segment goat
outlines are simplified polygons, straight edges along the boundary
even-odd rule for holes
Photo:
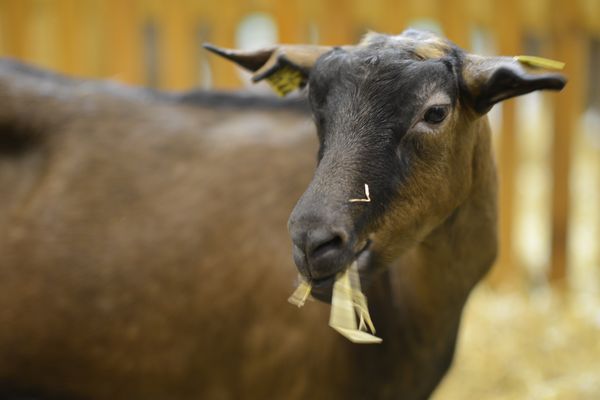
[[[496,252],[495,174],[485,113],[497,101],[538,89],[560,89],[566,81],[559,74],[538,74],[509,59],[471,57],[444,39],[409,30],[400,36],[370,35],[357,46],[341,48],[286,46],[252,52],[213,50],[254,71],[255,80],[270,78],[287,91],[275,74],[296,74],[283,82],[306,83],[318,135],[301,106],[230,95],[169,94],[102,83],[66,79],[3,61],[0,67],[0,182],[3,186],[0,219],[0,394],[44,398],[294,399],[377,398],[419,399],[428,397],[451,364],[461,311],[470,291],[490,267]],[[315,285],[314,297],[329,301],[332,277],[356,259],[382,345],[355,346],[327,327],[328,305],[314,301],[299,311],[285,302],[295,276],[285,229],[290,210],[289,226],[296,269]],[[365,182],[371,188],[371,203],[348,203],[351,198],[361,197]]]
[[[280,46],[248,52],[224,50],[210,45],[206,48],[253,72],[253,80],[269,79],[281,93],[308,84],[310,104],[319,136],[318,162],[314,177],[288,219],[294,258],[299,273],[317,289],[316,297],[329,301],[333,279],[353,262],[357,262],[384,346],[352,348],[352,364],[339,368],[346,384],[332,392],[342,397],[419,399],[428,397],[451,364],[462,309],[472,288],[486,273],[496,257],[496,174],[490,147],[490,128],[485,114],[499,101],[541,89],[561,90],[567,81],[558,73],[539,73],[539,65],[560,65],[554,62],[531,62],[531,58],[483,57],[467,54],[451,42],[426,31],[408,30],[397,36],[369,33],[359,45],[330,48],[317,46]],[[361,198],[367,184],[372,202],[354,202],[348,199]]]

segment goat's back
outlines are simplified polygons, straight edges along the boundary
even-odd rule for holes
[[[0,381],[7,393],[105,399],[110,398],[267,398],[271,394],[304,395],[308,378],[320,369],[307,355],[323,351],[324,342],[302,334],[313,318],[326,336],[327,307],[315,304],[310,312],[299,312],[284,301],[292,289],[295,276],[286,229],[287,216],[311,177],[316,153],[312,124],[306,113],[291,107],[271,107],[260,99],[205,95],[180,97],[120,87],[115,84],[71,81],[4,61],[0,65],[0,220]],[[308,370],[311,374],[281,370],[282,364]]]

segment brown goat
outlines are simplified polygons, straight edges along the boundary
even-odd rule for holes
[[[495,171],[491,155],[489,127],[484,114],[497,101],[538,89],[559,89],[565,82],[559,75],[533,75],[515,61],[470,57],[446,41],[410,30],[401,36],[370,35],[360,46],[332,49],[287,47],[249,53],[218,51],[255,72],[257,81],[290,67],[310,83],[309,98],[317,126],[318,144],[307,116],[288,102],[280,106],[249,97],[250,105],[234,96],[170,95],[100,83],[66,80],[4,62],[0,64],[0,225],[0,386],[5,394],[56,398],[123,399],[309,399],[421,399],[429,396],[451,363],[461,311],[470,291],[491,265],[496,251]],[[317,286],[316,297],[328,300],[332,276],[357,257],[373,317],[382,345],[357,347],[327,327],[329,306],[316,301],[299,310],[285,303],[294,279],[285,224],[296,200],[302,195],[289,220],[297,269]],[[361,197],[364,182],[371,187],[372,203],[349,204],[349,198]],[[310,181],[317,149],[319,157],[314,179]]]

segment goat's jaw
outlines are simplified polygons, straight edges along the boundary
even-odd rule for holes
[[[370,239],[366,239],[361,241],[355,256],[355,260],[358,264],[358,269],[362,287],[367,287],[370,281],[371,262],[372,256],[371,247],[372,243]],[[333,287],[337,273],[326,278],[311,281],[312,289],[311,295],[316,299],[327,303],[331,303]]]

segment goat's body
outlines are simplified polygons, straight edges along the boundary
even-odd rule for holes
[[[398,265],[376,277],[367,295],[382,346],[356,346],[327,327],[329,306],[313,301],[300,311],[286,303],[296,275],[286,229],[287,216],[309,182],[314,168],[316,141],[308,114],[283,108],[265,110],[258,107],[211,107],[156,94],[95,83],[78,83],[20,70],[10,63],[2,63],[0,71],[0,306],[0,393],[87,399],[284,399],[396,399],[426,399],[450,365],[463,302],[492,256],[465,244],[469,240],[494,240],[488,229],[495,213],[486,209],[493,194],[493,167],[489,161],[489,134],[481,120],[482,159],[481,185],[456,213]],[[473,274],[452,283],[452,268],[470,269]],[[468,224],[474,212],[481,216],[481,227]]]

